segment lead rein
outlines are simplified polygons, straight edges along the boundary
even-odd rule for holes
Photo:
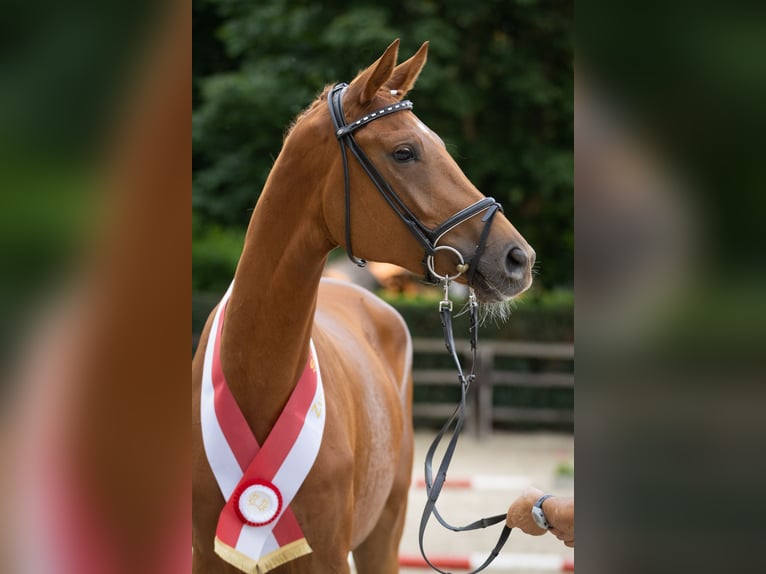
[[[471,382],[475,379],[476,351],[478,335],[478,304],[473,288],[469,288],[470,342],[472,354],[471,372],[465,377],[455,346],[452,322],[452,302],[449,298],[450,277],[445,277],[443,281],[444,285],[444,299],[439,302],[439,309],[447,351],[452,357],[458,372],[458,377],[461,387],[461,399],[455,410],[442,427],[432,442],[425,457],[424,474],[427,499],[422,516],[419,531],[419,545],[422,556],[430,567],[441,574],[452,574],[436,567],[427,556],[423,544],[425,530],[432,514],[444,528],[457,532],[474,530],[491,526],[505,520],[506,513],[478,520],[465,526],[453,526],[443,518],[435,506],[446,479],[447,471],[455,451],[458,439],[464,423],[467,392]],[[509,537],[511,529],[505,524],[495,546],[483,564],[468,574],[475,574],[486,568],[497,556]],[[440,462],[435,480],[433,476],[433,459],[439,444],[454,423],[454,427],[444,454]]]

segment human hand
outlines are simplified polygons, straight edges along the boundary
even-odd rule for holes
[[[550,526],[549,531],[568,547],[574,547],[574,499],[570,497],[558,497],[554,496],[545,500],[542,505],[547,521]],[[537,525],[531,515],[531,511],[535,503],[544,493],[537,488],[529,487],[509,506],[506,524],[512,528],[519,528],[527,534],[538,536],[543,534],[547,531]]]
[[[527,534],[538,536],[544,534],[546,530],[538,526],[534,521],[531,514],[532,507],[539,498],[544,495],[544,492],[534,487],[530,487],[526,489],[513,501],[508,510],[506,521],[507,526],[511,528],[518,528]]]

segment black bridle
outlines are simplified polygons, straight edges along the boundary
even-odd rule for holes
[[[362,268],[367,262],[354,256],[351,241],[350,181],[346,148],[350,150],[383,197],[425,250],[423,262],[426,280],[433,283],[442,281],[444,285],[444,297],[439,306],[446,346],[455,364],[461,388],[461,401],[432,442],[425,459],[425,481],[427,498],[420,524],[419,541],[421,553],[431,568],[443,574],[449,574],[434,566],[428,558],[423,547],[424,534],[431,515],[447,529],[457,532],[485,528],[503,521],[505,514],[485,518],[464,526],[454,526],[445,521],[436,508],[436,503],[446,479],[446,474],[464,423],[467,392],[475,374],[478,321],[478,305],[472,286],[475,272],[484,250],[494,216],[503,207],[491,197],[484,198],[458,212],[433,229],[426,227],[395,192],[372,163],[354,139],[353,132],[375,120],[400,111],[412,110],[412,101],[404,100],[369,113],[350,123],[345,123],[342,100],[347,84],[340,83],[333,87],[328,96],[328,105],[341,151],[344,172],[346,249],[350,260]],[[470,339],[473,359],[470,374],[464,374],[455,346],[452,324],[452,303],[449,297],[449,284],[465,271],[469,287]],[[444,235],[462,223],[482,212],[486,212],[482,218],[484,225],[470,261],[466,264],[461,253],[453,247],[436,245]],[[456,255],[459,261],[454,275],[439,275],[434,268],[434,256],[438,250],[447,250]],[[495,559],[509,537],[511,529],[504,525],[497,543],[485,562],[470,574],[483,570]],[[438,445],[452,427],[452,433],[434,478],[433,474],[433,461]]]
[[[361,267],[367,265],[365,261],[354,256],[351,241],[351,225],[350,182],[346,149],[350,149],[365,172],[392,209],[399,217],[423,248],[425,253],[423,261],[425,279],[433,284],[447,277],[454,279],[465,271],[469,285],[472,284],[477,265],[483,252],[493,218],[498,210],[502,211],[502,206],[492,197],[484,198],[453,215],[433,230],[425,226],[396,193],[375,167],[353,137],[353,132],[375,120],[400,111],[412,110],[413,105],[411,101],[405,100],[389,105],[367,114],[354,121],[346,123],[343,111],[342,98],[348,86],[344,82],[334,86],[328,96],[328,106],[340,147],[344,173],[346,250],[351,261]],[[455,248],[436,245],[442,236],[465,221],[485,211],[482,221],[485,225],[467,268],[462,256]],[[456,254],[459,260],[458,274],[454,275],[439,276],[434,269],[433,257],[439,249],[446,249]]]

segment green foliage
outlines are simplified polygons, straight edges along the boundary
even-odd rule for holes
[[[193,263],[192,286],[193,292],[215,291],[222,294],[228,286],[234,274],[241,252],[244,240],[244,231],[237,228],[225,229],[216,225],[210,225],[202,229],[195,222],[192,239],[192,257]]]
[[[559,462],[556,466],[554,473],[556,477],[574,477],[574,466],[569,462]]]
[[[573,276],[573,104],[572,3],[562,2],[492,0],[484,2],[415,0],[380,3],[363,0],[344,2],[208,0],[195,2],[195,29],[215,34],[217,44],[206,37],[195,40],[193,143],[194,173],[193,208],[202,225],[244,228],[280,146],[286,127],[326,84],[351,80],[357,71],[375,60],[395,37],[401,37],[400,56],[409,57],[425,39],[430,41],[429,60],[411,96],[419,116],[446,141],[449,150],[477,188],[501,201],[509,218],[536,249],[540,263],[539,281],[546,286],[571,285]]]

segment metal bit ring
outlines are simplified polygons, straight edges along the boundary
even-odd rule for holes
[[[452,281],[461,275],[466,267],[465,267],[465,262],[461,253],[453,247],[444,245],[445,246],[438,246],[434,247],[434,254],[440,250],[446,250],[455,254],[459,260],[457,273],[454,275],[441,275],[436,272],[434,268],[434,255],[432,254],[427,256],[426,261],[429,272],[441,281]]]

